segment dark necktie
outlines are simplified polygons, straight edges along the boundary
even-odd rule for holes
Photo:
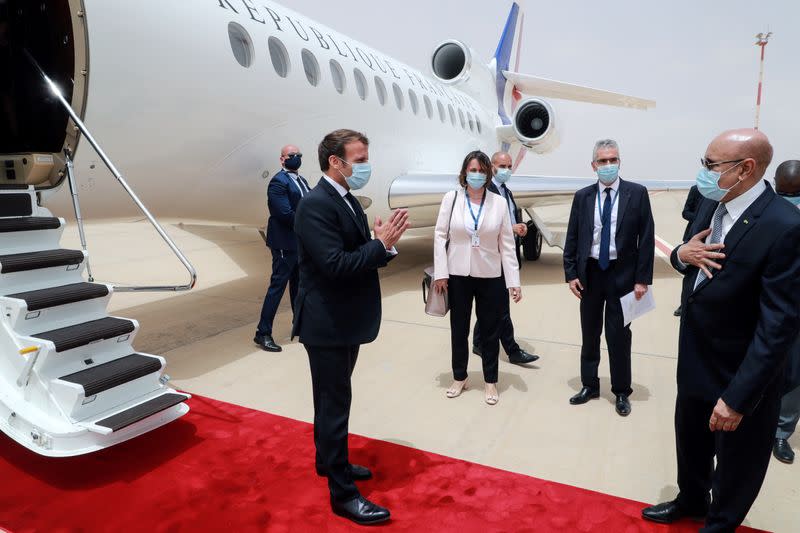
[[[610,249],[611,227],[611,212],[612,208],[611,197],[612,188],[608,187],[605,190],[605,198],[601,215],[601,225],[602,225],[600,242],[599,257],[598,262],[601,269],[605,271],[609,266],[610,262]]]
[[[298,175],[298,182],[303,193],[303,196],[310,191],[310,189],[306,181],[302,176]]]
[[[364,220],[363,211],[358,201],[352,194],[348,192],[344,197],[348,202],[353,210],[353,211],[361,229],[365,234],[369,234],[369,232],[365,225]]]

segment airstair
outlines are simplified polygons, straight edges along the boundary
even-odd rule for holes
[[[107,307],[113,292],[151,290],[187,290],[195,285],[195,270],[128,185],[52,82],[39,70],[43,78],[66,108],[73,122],[190,273],[189,283],[177,286],[123,287],[94,282],[88,263],[88,256],[70,150],[65,150],[65,171],[71,190],[82,246],[80,250],[63,249],[59,246],[66,219],[57,217],[39,203],[39,193],[34,185],[0,183],[0,305],[3,311],[0,326],[0,430],[20,444],[41,455],[57,457],[78,455],[100,450],[150,431],[184,415],[189,409],[185,402],[190,396],[168,387],[164,357],[137,352],[132,345],[140,326],[136,320],[108,315]]]

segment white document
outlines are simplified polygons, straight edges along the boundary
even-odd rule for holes
[[[623,314],[624,324],[627,325],[634,320],[655,309],[655,302],[653,294],[652,287],[648,287],[648,291],[643,295],[641,299],[637,301],[635,297],[635,293],[631,292],[620,298]]]

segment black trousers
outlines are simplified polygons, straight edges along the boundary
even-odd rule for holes
[[[317,469],[327,473],[330,493],[333,500],[341,502],[350,500],[358,496],[359,492],[352,479],[349,466],[348,449],[348,432],[350,408],[352,399],[351,378],[358,356],[360,346],[324,347],[304,345],[308,354],[311,372],[314,410],[314,440],[316,451],[315,465]]]
[[[580,314],[582,334],[581,363],[581,378],[583,386],[599,391],[598,369],[600,360],[600,337],[605,323],[605,336],[608,347],[612,390],[614,394],[630,395],[632,391],[631,386],[631,333],[629,325],[624,327],[622,309],[615,283],[615,260],[606,271],[601,270],[596,260],[589,259],[587,265],[587,279],[580,304]]]
[[[501,316],[499,320],[498,333],[500,342],[507,355],[514,355],[520,352],[521,348],[515,340],[513,324],[510,315],[510,308],[508,291],[505,285],[505,280],[501,277],[503,280],[501,289],[504,305],[501,311]],[[479,325],[480,321],[476,320],[473,330],[473,345],[482,349],[482,336]]]
[[[448,292],[450,304],[450,313],[452,364],[454,379],[459,381],[467,378],[469,352],[468,342],[473,300],[475,301],[477,318],[481,325],[483,355],[482,360],[484,379],[486,383],[498,383],[498,362],[499,352],[498,331],[503,305],[508,306],[508,294],[502,277],[492,278],[475,278],[467,276],[450,276],[448,283]]]
[[[257,335],[272,335],[273,322],[288,282],[290,290],[291,307],[293,311],[299,281],[298,258],[297,252],[277,249],[271,249],[272,257],[272,273],[268,290],[263,303],[260,320],[257,329]]]
[[[709,420],[715,404],[696,399],[678,396],[676,401],[675,426],[678,467],[679,502],[687,509],[702,512],[709,504],[709,489],[711,493],[710,506],[703,532],[732,532],[741,524],[760,490],[769,464],[780,404],[780,394],[771,392],[766,395],[753,413],[744,417],[738,428],[732,432],[710,432]],[[715,469],[713,461],[714,455],[717,461]]]

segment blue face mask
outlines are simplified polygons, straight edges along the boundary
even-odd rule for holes
[[[619,168],[619,164],[611,164],[609,165],[601,166],[597,168],[597,172],[598,178],[603,185],[610,185],[616,181],[618,177]]]
[[[302,156],[298,154],[294,154],[284,160],[284,167],[288,170],[294,171],[298,170],[301,166],[302,162]]]
[[[795,206],[799,206],[800,208],[800,196],[784,196],[779,194],[783,199],[787,200],[787,201]]]
[[[511,169],[505,168],[498,168],[496,172],[494,177],[497,182],[501,184],[505,184],[511,177]]]
[[[483,173],[471,172],[466,174],[466,179],[467,183],[471,188],[475,189],[479,189],[486,185],[486,175]]]
[[[711,200],[718,202],[724,198],[728,192],[738,185],[741,181],[737,182],[734,186],[728,189],[724,189],[720,188],[718,182],[722,175],[737,167],[741,162],[721,173],[710,170],[704,167],[699,170],[696,179],[696,184],[700,193],[705,197]]]
[[[347,177],[342,174],[346,182],[351,190],[357,190],[366,186],[369,181],[371,174],[371,166],[369,162],[352,164],[342,159],[339,159],[352,167],[352,175]]]

